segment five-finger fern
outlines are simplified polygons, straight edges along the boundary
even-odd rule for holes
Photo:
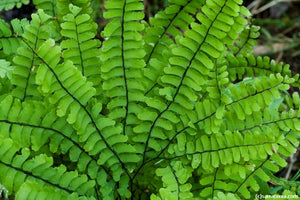
[[[298,75],[292,75],[288,65],[278,64],[266,57],[255,57],[251,52],[258,34],[258,27],[250,25],[249,13],[240,0],[169,0],[169,5],[146,22],[144,18],[144,6],[142,0],[109,0],[105,2],[107,25],[99,34],[94,19],[90,0],[33,0],[38,10],[29,20],[0,21],[0,183],[4,186],[0,191],[15,197],[19,200],[64,199],[150,199],[154,200],[165,199],[173,200],[186,199],[254,199],[257,193],[271,193],[272,182],[290,187],[275,189],[277,194],[300,194],[297,180],[284,181],[273,175],[286,166],[286,158],[295,152],[299,144],[300,128],[300,98],[298,93],[291,93],[290,88],[299,88]],[[0,8],[9,9],[27,1],[8,0],[5,4],[0,3]],[[102,43],[98,34],[105,38]]]

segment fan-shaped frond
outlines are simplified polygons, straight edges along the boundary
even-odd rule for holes
[[[0,20],[0,195],[3,190],[18,199],[120,200],[133,199],[171,200],[214,199],[254,199],[256,194],[273,192],[280,194],[300,194],[296,192],[299,174],[285,181],[274,176],[287,165],[286,159],[296,152],[300,135],[300,95],[296,92],[299,87],[299,75],[293,75],[288,66],[272,61],[267,57],[254,57],[252,49],[258,35],[258,28],[250,24],[250,13],[242,4],[242,0],[170,0],[166,8],[147,21],[142,0],[107,0],[104,4],[106,21],[94,23],[92,0],[32,0],[38,10],[31,20],[13,20],[9,23]],[[107,23],[100,36],[97,27],[98,23]],[[6,5],[14,6],[19,2],[10,0]]]
[[[235,31],[237,32],[243,30],[243,27],[247,22],[243,20],[240,14],[241,11],[239,2],[229,1],[210,1],[202,6],[202,12],[197,13],[197,19],[203,24],[191,23],[191,29],[186,31],[184,37],[178,39],[178,47],[172,48],[172,55],[169,60],[171,66],[164,67],[164,74],[161,78],[161,89],[159,89],[159,94],[166,99],[157,98],[155,102],[159,102],[159,109],[148,104],[150,108],[145,110],[144,114],[151,117],[144,120],[150,122],[142,128],[144,131],[139,131],[139,124],[134,130],[137,134],[141,134],[139,142],[145,142],[144,159],[148,146],[158,151],[163,145],[158,146],[154,135],[158,135],[159,139],[171,138],[173,136],[163,132],[168,132],[172,130],[177,122],[168,121],[163,119],[167,115],[172,115],[184,123],[180,126],[185,126],[196,117],[194,112],[193,114],[194,105],[202,95],[198,95],[202,91],[210,71],[215,71],[214,64],[221,55],[221,53],[225,48],[225,44],[235,38],[229,32]],[[236,20],[226,21],[224,22],[224,16],[232,17]],[[156,127],[164,129],[156,131]],[[165,100],[169,101],[165,104]],[[164,144],[163,140],[160,144]],[[230,23],[230,27],[227,23]],[[155,106],[156,104],[151,104]],[[157,134],[153,132],[158,132]]]
[[[76,129],[79,136],[79,141],[85,143],[84,149],[92,155],[100,155],[96,163],[101,166],[106,165],[112,169],[114,181],[120,181],[129,177],[128,171],[125,167],[125,163],[136,163],[140,158],[135,154],[135,150],[131,145],[126,143],[128,138],[121,133],[122,128],[115,126],[115,122],[111,119],[98,114],[102,108],[100,103],[92,103],[92,98],[95,94],[95,90],[90,82],[87,82],[80,72],[69,62],[58,65],[60,52],[59,47],[54,46],[54,41],[50,39],[43,44],[39,50],[35,53],[44,63],[39,68],[38,72],[40,79],[36,80],[41,86],[41,90],[45,93],[52,94],[48,97],[50,102],[57,105],[57,115],[61,117],[67,115],[67,121]],[[119,194],[128,196],[128,192],[124,192],[124,194]],[[128,175],[121,176],[124,172]]]

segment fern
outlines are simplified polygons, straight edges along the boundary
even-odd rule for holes
[[[35,6],[37,9],[41,9],[44,10],[45,13],[51,16],[56,17],[58,10],[57,6],[56,8],[57,0],[33,0],[33,2]]]
[[[30,1],[28,0],[8,0],[6,1],[1,1],[0,4],[0,10],[9,10],[14,8],[15,7],[20,8],[23,4],[25,5],[29,4]]]
[[[66,14],[63,18],[63,23],[61,23],[62,30],[61,31],[62,36],[64,36],[65,40],[61,42],[61,45],[64,50],[63,53],[63,57],[67,60],[71,60],[76,67],[82,72],[82,74],[94,80],[94,86],[98,85],[100,77],[99,74],[99,58],[97,57],[100,45],[100,42],[94,38],[97,30],[97,26],[92,20],[88,13],[83,13],[83,9],[78,7],[71,4],[70,3],[69,10],[70,13]],[[98,86],[99,89],[100,91],[100,86]]]
[[[260,28],[250,24],[250,14],[240,0],[169,0],[169,5],[150,19],[148,23],[144,21],[144,6],[142,0],[109,0],[105,2],[105,17],[108,21],[103,31],[98,33],[90,0],[33,0],[38,10],[30,20],[14,20],[9,23],[0,20],[0,182],[4,186],[0,191],[18,199],[150,199],[154,200],[165,199],[254,199],[257,193],[288,194],[299,194],[297,177],[289,181],[277,178],[273,175],[287,166],[286,158],[293,154],[299,145],[300,127],[300,94],[290,92],[290,87],[299,88],[299,75],[293,75],[288,65],[278,64],[266,57],[256,57],[251,53]],[[96,38],[98,34],[104,38],[103,42]],[[275,183],[280,186],[274,186],[266,183]],[[14,6],[13,1],[7,1]]]
[[[10,66],[10,63],[4,60],[0,60],[0,78],[2,78],[2,79],[6,77],[10,79],[11,79],[12,73],[11,75],[11,71],[14,69]]]
[[[0,48],[2,49],[1,54],[0,53],[1,58],[6,58],[9,56],[16,54],[16,52],[19,46],[20,46],[21,40],[20,35],[22,35],[24,27],[28,24],[28,21],[25,19],[21,20],[15,19],[11,21],[11,25],[13,28],[13,32],[10,28],[10,25],[5,22],[5,21],[1,19],[0,24],[1,28],[0,39]]]

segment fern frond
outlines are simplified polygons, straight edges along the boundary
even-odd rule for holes
[[[59,10],[58,16],[57,16],[59,21],[61,22],[65,21],[63,19],[63,17],[69,13],[70,13],[70,5],[73,5],[78,7],[82,9],[81,10],[77,15],[83,14],[87,14],[91,16],[92,12],[91,6],[90,2],[92,1],[88,0],[56,0],[57,2],[57,4],[56,5]]]
[[[66,167],[62,165],[58,167],[52,167],[53,163],[52,158],[45,155],[41,154],[37,156],[32,156],[29,149],[20,149],[10,140],[1,138],[0,140],[2,148],[0,150],[1,161],[0,162],[1,179],[6,186],[7,186],[10,193],[16,191],[18,191],[22,184],[28,180],[32,180],[35,181],[41,185],[47,185],[64,192],[71,194],[76,191],[77,194],[91,196],[95,193],[94,189],[95,181],[91,180],[90,181],[86,175],[79,175],[77,171],[66,171]],[[16,152],[21,151],[21,154]]]
[[[178,36],[182,35],[184,31],[188,30],[190,24],[195,21],[194,15],[195,15],[199,7],[205,3],[201,0],[187,0],[185,1],[170,1],[170,5],[163,11],[158,12],[154,17],[150,19],[150,27],[146,28],[146,35],[144,36],[146,53],[145,59],[146,63],[145,75],[149,80],[147,88],[147,95],[151,90],[151,88],[155,85],[158,80],[159,75],[162,73],[164,66],[168,65],[169,46],[174,43],[174,39]]]
[[[206,15],[199,13],[196,18],[203,24],[192,23],[191,25],[192,29],[187,31],[184,38],[178,41],[179,47],[173,49],[173,56],[170,57],[171,68],[165,66],[165,74],[161,80],[165,87],[169,87],[174,88],[172,92],[174,94],[178,94],[181,85],[187,85],[183,82],[190,82],[195,83],[190,87],[195,91],[199,91],[199,86],[203,85],[209,70],[216,71],[212,68],[215,62],[216,58],[220,57],[220,52],[225,49],[225,44],[230,39],[226,39],[226,37],[233,37],[231,31],[237,29],[243,30],[243,27],[247,22],[242,20],[241,22],[236,19],[236,21],[232,20],[228,22],[224,22],[222,18],[227,15],[228,9],[235,8],[238,9],[230,13],[237,18],[241,17],[239,13],[240,12],[239,5],[232,2],[229,3],[225,1],[224,2],[220,2],[210,5],[209,3],[203,6],[202,10]],[[206,33],[205,35],[201,35],[202,31]],[[190,81],[184,81],[184,79],[190,79]],[[178,70],[174,71],[172,70],[178,68]],[[210,15],[210,19],[206,17]],[[194,77],[190,77],[192,73]],[[217,28],[221,30],[216,31]],[[195,77],[197,73],[199,75]]]
[[[227,58],[228,63],[228,67],[229,77],[231,81],[234,81],[241,80],[246,77],[263,76],[267,76],[271,74],[275,74],[280,73],[284,76],[289,76],[287,77],[298,79],[299,75],[297,75],[293,76],[288,64],[284,64],[281,62],[277,64],[274,60],[272,60],[268,57],[264,57],[258,56],[256,59],[252,54],[240,55],[236,56],[236,57],[231,54],[229,54]],[[299,85],[298,81],[292,84],[297,87],[299,86]]]
[[[69,124],[68,126],[65,118],[58,118],[55,113],[54,109],[48,109],[44,107],[40,103],[34,102],[27,103],[25,102],[21,104],[18,100],[13,100],[11,96],[8,96],[1,102],[0,107],[1,112],[0,121],[0,130],[1,135],[14,140],[19,147],[26,148],[31,147],[36,152],[49,152],[56,154],[57,156],[61,155],[69,154],[69,158],[71,162],[77,162],[77,170],[84,173],[87,169],[87,173],[91,178],[96,178],[97,174],[94,170],[98,168],[96,164],[98,158],[88,153],[83,147],[76,133]],[[106,173],[107,170],[104,168],[102,173]],[[7,130],[11,130],[9,135]],[[102,169],[98,169],[99,173]]]
[[[230,82],[228,76],[228,72],[226,64],[223,60],[224,59],[218,59],[216,63],[216,67],[208,73],[209,80],[206,80],[206,85],[203,89],[204,94],[205,94],[203,98],[208,99],[212,101],[216,100],[220,100],[220,99],[222,95],[222,91],[227,87]]]
[[[33,0],[34,6],[35,4],[36,9],[40,9],[44,11],[47,14],[53,17],[56,17],[58,12],[58,8],[56,7],[57,1],[58,0]]]
[[[3,10],[10,10],[14,8],[15,7],[20,8],[23,4],[25,5],[29,4],[30,0],[7,0],[5,1],[1,1],[0,4],[0,11]]]
[[[127,134],[126,126],[128,122],[128,118],[134,118],[133,114],[130,113],[140,108],[135,104],[144,98],[143,79],[142,69],[145,64],[143,60],[145,53],[143,46],[144,44],[141,33],[144,28],[143,24],[138,22],[144,18],[143,8],[144,8],[142,1],[139,0],[129,1],[108,0],[105,4],[107,10],[104,14],[105,17],[110,20],[102,33],[102,36],[109,39],[103,42],[103,45],[101,55],[102,64],[101,69],[103,81],[103,89],[111,101],[106,105],[110,112],[110,117],[118,122],[122,120],[123,128],[123,133]]]
[[[198,115],[198,119],[196,123],[200,122],[199,127],[205,127],[205,132],[208,133],[217,132],[221,129],[222,131],[227,130],[240,130],[246,124],[245,119],[249,116],[253,116],[254,112],[257,115],[261,115],[260,112],[261,112],[275,101],[281,98],[280,90],[288,86],[284,80],[284,78],[278,74],[278,76],[271,75],[270,78],[263,77],[262,79],[255,79],[243,82],[237,85],[230,85],[226,90],[222,91],[221,104],[223,106],[218,106],[219,102],[217,101],[211,101],[205,100],[196,104],[196,108]],[[239,123],[233,122],[233,121],[239,120]],[[226,119],[224,124],[223,117]]]
[[[55,39],[56,41],[60,41],[62,36],[61,35],[59,32],[61,31],[57,15],[61,12],[60,11],[57,6],[57,0],[33,0],[33,4],[34,3],[37,10],[43,10],[47,15],[51,16],[51,20],[48,21],[47,24],[49,27],[48,31],[51,31],[51,38]]]
[[[235,41],[235,44],[233,45],[229,45],[229,50],[236,56],[242,54],[240,55],[244,55],[248,53],[252,53],[253,48],[257,43],[256,39],[259,37],[260,33],[259,34],[260,27],[258,27],[253,25],[249,27],[245,27],[245,28],[239,35],[239,39]]]
[[[249,106],[244,104],[240,109],[234,108],[234,105],[242,106],[238,104],[240,104],[243,100],[250,99],[254,100],[260,96],[265,101],[259,102],[264,103],[259,105],[255,102],[251,102],[252,108],[249,110],[254,109],[253,114],[254,118],[249,116],[249,122],[247,119],[248,128],[254,124],[258,126],[264,124],[261,119],[263,115],[259,110],[265,110],[268,106],[272,109],[278,109],[274,108],[272,102],[276,104],[276,100],[271,98],[273,93],[278,99],[279,90],[286,87],[285,83],[281,84],[283,78],[279,76],[276,80],[274,76],[270,80],[266,79],[264,85],[266,85],[265,90],[261,85],[262,83],[257,84],[258,91],[253,90],[254,88],[252,82],[248,82],[247,89],[244,84],[240,85],[246,88],[241,91],[237,91],[233,93],[239,98],[234,101],[229,98],[225,96],[222,97],[222,100],[228,104],[222,108],[222,106],[217,109],[216,110],[218,102],[214,105],[214,104],[206,100],[201,103],[197,103],[196,107],[199,117],[197,121],[195,121],[194,125],[190,125],[183,128],[174,135],[170,140],[168,144],[160,152],[157,157],[161,156],[164,152],[164,151],[168,149],[168,153],[176,153],[185,152],[185,148],[190,149],[180,144],[189,144],[188,135],[195,135],[192,130],[194,130],[201,133],[203,128],[205,133],[218,133],[218,131],[233,130],[231,131],[240,130],[249,130],[245,128],[245,113],[243,112],[248,112],[249,108],[245,108],[244,106]],[[240,119],[239,123],[232,123],[233,119]],[[171,144],[177,136],[178,144]],[[277,129],[274,129],[274,132],[281,133],[281,131]],[[230,112],[236,113],[237,115],[231,116]],[[231,126],[224,127],[225,123]],[[273,118],[275,124],[276,122],[277,118]],[[186,131],[188,132],[185,134],[180,134]],[[283,129],[287,131],[291,129]],[[270,119],[265,117],[265,120]],[[272,122],[269,124],[266,122],[270,126]],[[199,127],[196,126],[198,123]],[[292,130],[297,130],[296,128]]]
[[[246,162],[240,163],[236,163],[230,166],[229,169],[226,165],[224,170],[220,169],[213,173],[204,173],[206,174],[202,180],[200,180],[200,184],[205,188],[200,193],[200,197],[208,199],[215,199],[216,196],[219,196],[219,193],[231,193],[231,195],[237,199],[249,199],[250,195],[249,190],[253,193],[257,192],[259,190],[259,186],[257,182],[257,178],[267,182],[270,178],[266,174],[261,168],[270,160],[270,157],[253,163]],[[251,198],[255,198],[253,195]],[[230,179],[230,181],[226,180]]]
[[[45,151],[54,155],[54,159],[59,159],[64,155],[68,154],[68,158],[69,162],[74,163],[78,172],[87,174],[91,179],[96,180],[98,184],[105,188],[110,187],[114,187],[114,185],[108,184],[107,179],[111,177],[106,168],[97,164],[98,157],[94,153],[90,153],[86,148],[90,143],[83,144],[79,141],[79,137],[71,126],[67,124],[66,118],[56,118],[55,109],[48,110],[35,102],[24,103],[20,104],[18,100],[13,101],[12,97],[8,97],[1,102],[0,111],[1,109],[0,124],[1,135],[15,140],[17,145],[23,148],[31,147],[36,153],[44,153]],[[10,129],[10,135],[8,135]],[[54,162],[59,162],[58,160]]]
[[[202,188],[200,193],[195,195],[196,196],[200,195],[204,198],[213,197],[219,192],[230,192],[235,193],[242,188],[241,194],[245,192],[245,196],[248,200],[248,186],[257,191],[259,187],[253,177],[254,175],[267,182],[270,178],[261,170],[261,166],[266,165],[268,159],[272,159],[271,163],[275,162],[276,165],[272,164],[271,166],[276,166],[273,171],[279,170],[278,165],[282,167],[286,165],[284,161],[276,152],[280,149],[278,145],[285,141],[284,137],[276,135],[277,133],[274,136],[272,129],[270,129],[262,135],[257,132],[252,132],[248,131],[247,133],[233,132],[226,132],[223,134],[214,134],[209,137],[205,135],[199,137],[194,144],[191,142],[186,143],[187,150],[185,154],[183,150],[180,156],[180,147],[176,145],[172,145],[167,151],[171,154],[178,154],[166,160],[175,160],[180,159],[186,162],[186,158],[191,161],[189,165],[199,173],[200,173],[202,178],[199,183],[205,188]],[[248,164],[249,160],[254,164],[252,166]],[[254,171],[252,170],[256,165],[257,167]],[[255,153],[259,151],[259,155]],[[296,150],[293,147],[293,152]],[[164,173],[169,175],[171,173]],[[225,169],[223,171],[219,169]],[[217,170],[212,170],[214,168]]]
[[[213,200],[239,200],[239,198],[238,198],[231,193],[226,193],[218,192],[216,196],[214,196]]]
[[[61,42],[61,46],[63,49],[63,59],[72,61],[75,66],[81,71],[83,75],[87,77],[89,81],[93,81],[94,85],[98,87],[101,81],[100,73],[99,54],[99,50],[100,44],[99,40],[93,39],[97,31],[97,25],[94,23],[89,15],[81,12],[83,10],[75,5],[70,4],[69,9],[69,13],[64,16],[63,19],[64,20],[61,24],[62,29],[61,34],[66,38]]]
[[[211,135],[210,139],[204,134],[199,140],[198,148],[201,148],[203,152],[202,156],[198,155],[193,157],[193,162],[198,164],[194,166],[196,169],[201,162],[203,170],[210,170],[213,166],[218,167],[221,165],[230,165],[234,162],[238,162],[252,160],[258,160],[266,158],[268,155],[271,156],[272,160],[282,167],[286,166],[284,160],[277,155],[274,155],[274,151],[279,153],[284,156],[288,156],[296,151],[295,147],[299,144],[293,134],[288,134],[290,139],[291,143],[286,142],[286,138],[282,132],[291,131],[297,134],[299,133],[297,124],[298,124],[297,112],[284,112],[283,116],[280,117],[275,115],[267,114],[265,106],[270,107],[270,110],[278,109],[273,104],[281,105],[274,100],[276,99],[268,98],[273,96],[277,99],[281,97],[279,92],[272,91],[272,85],[269,83],[273,83],[280,89],[286,89],[286,84],[277,84],[284,80],[280,77],[271,76],[268,83],[264,81],[261,82],[271,88],[272,94],[267,91],[266,102],[260,105],[264,110],[264,114],[253,113],[252,116],[254,116],[257,124],[240,131],[245,135],[245,139],[241,139],[241,134],[235,133],[232,135],[227,132],[225,134],[226,141],[232,145],[236,142],[245,140],[246,146],[250,144],[250,141],[261,141],[262,146],[251,145],[246,148],[243,147],[242,142],[236,146],[241,150],[240,154],[234,151],[236,150],[228,151],[228,147],[224,147],[224,152],[218,152],[220,160],[213,160],[218,158],[218,154],[210,155],[205,152],[209,149],[213,149],[221,145],[227,144],[221,141],[224,137],[215,134]],[[193,142],[189,142],[187,133],[183,138],[183,134],[178,134],[177,136],[178,143],[176,144],[169,145],[167,149],[170,154],[176,154],[178,155],[172,158],[180,158],[180,152],[190,154],[187,152],[198,152],[193,148],[197,148],[197,145],[193,146]],[[216,111],[213,115],[209,107],[211,106],[207,102],[200,113],[204,114],[205,121],[215,115],[219,115],[219,111]],[[244,191],[248,185],[245,185],[241,194],[245,194],[245,198],[250,198],[248,195],[250,191]],[[253,177],[249,183],[253,187],[255,186],[257,192],[258,188],[254,184]],[[247,89],[253,94],[257,93],[253,89],[253,85],[250,81],[252,89]],[[264,91],[263,87],[257,85],[258,87],[259,94]],[[233,92],[237,95],[245,95],[245,92]],[[231,129],[233,130],[242,129],[238,125]],[[219,188],[227,188],[230,186],[220,185]],[[209,196],[208,191],[204,190],[201,192]],[[282,130],[277,124],[283,122]],[[248,109],[244,108],[236,112],[238,113]],[[271,145],[267,143],[271,141],[275,142]],[[253,124],[250,119],[247,124]],[[239,96],[238,98],[242,99],[245,97]],[[200,124],[200,128],[206,126]],[[259,126],[263,128],[263,130],[259,130]],[[161,152],[157,157],[157,158],[163,154]],[[241,172],[241,169],[237,170],[232,170]],[[207,124],[214,124],[213,121]],[[231,174],[230,177],[237,177]],[[289,78],[284,81],[289,82]],[[236,124],[242,124],[242,121]],[[186,144],[187,146],[182,146],[182,144]],[[296,98],[294,102],[298,102]],[[224,129],[228,131],[228,127]],[[253,152],[261,152],[258,154]],[[228,158],[227,162],[224,158]],[[240,178],[244,179],[244,175]],[[253,132],[248,132],[253,129]],[[278,139],[275,143],[276,137]],[[253,102],[251,105],[255,105]],[[225,114],[225,120],[227,115]],[[205,130],[205,133],[209,132]],[[277,172],[279,169],[277,166]],[[226,179],[230,176],[228,175]]]
[[[266,57],[255,57],[252,53],[254,41],[258,36],[258,28],[249,23],[250,12],[242,5],[242,0],[170,0],[167,8],[145,22],[143,0],[105,0],[105,15],[108,23],[101,33],[104,43],[100,42],[90,0],[32,0],[38,9],[29,24],[27,20],[0,21],[0,180],[11,195],[19,199],[85,199],[89,200],[142,199],[162,200],[199,199],[255,199],[254,195],[264,191],[268,182],[278,183],[277,190],[284,184],[290,188],[282,188],[278,193],[294,194],[297,175],[284,183],[273,176],[286,166],[288,157],[296,152],[300,135],[300,94],[291,92],[299,87],[299,75],[293,75],[287,65],[277,64]]]
[[[67,61],[66,63],[59,65],[60,59],[61,49],[57,46],[55,46],[54,40],[50,39],[43,43],[43,44],[38,50],[34,52],[37,57],[45,63],[41,65],[38,70],[39,77],[37,79],[37,83],[41,85],[40,89],[44,93],[49,93],[50,87],[51,89],[52,79],[59,79],[57,74],[65,76],[60,76],[59,86],[61,86],[61,90],[76,100],[80,104],[83,106],[87,104],[87,103],[95,93],[95,89],[93,88],[91,83],[86,81],[86,78],[81,75],[74,67],[70,61]],[[53,102],[57,102],[61,100],[64,96],[56,87],[53,93],[51,100]],[[72,103],[72,101],[65,100],[67,101],[61,106],[67,108],[71,105],[66,102]],[[58,113],[59,116],[63,116],[66,114],[66,110],[59,110]],[[67,79],[71,76],[71,80]]]
[[[189,178],[191,178],[193,170],[189,167],[185,167],[180,161],[177,161],[173,162],[168,166],[164,168],[158,168],[156,171],[157,176],[162,177],[163,185],[164,187],[159,189],[159,194],[160,198],[156,197],[156,199],[170,199],[174,200],[183,199],[192,199],[193,195],[191,192],[192,185],[190,183],[186,183]],[[150,199],[155,199],[153,195]]]
[[[200,196],[207,198],[214,199],[215,195],[220,192],[224,193],[230,192],[239,196],[234,196],[238,198],[242,197],[246,199],[251,199],[255,197],[252,195],[259,191],[260,187],[258,180],[259,179],[264,182],[268,182],[271,178],[269,171],[270,169],[273,173],[279,171],[280,167],[284,167],[286,164],[285,160],[276,152],[277,147],[272,145],[272,148],[268,147],[269,148],[262,147],[258,149],[249,149],[248,152],[242,149],[244,147],[240,147],[240,149],[245,152],[241,155],[248,155],[240,160],[234,160],[233,164],[228,164],[223,167],[219,168],[214,172],[205,171],[201,171],[203,177],[200,181],[200,184],[206,188],[200,191]],[[271,153],[271,155],[259,154],[258,158],[256,154],[250,155],[254,152],[262,152],[265,151]],[[256,161],[253,160],[255,155],[257,157]],[[261,137],[258,134],[255,138]],[[246,159],[252,160],[251,163]],[[224,154],[225,157],[230,154]],[[284,141],[284,138],[279,140]]]
[[[258,183],[257,179],[261,179],[262,181],[266,182],[270,180],[270,177],[265,171],[270,169],[271,168],[273,172],[280,170],[278,166],[284,166],[281,164],[283,160],[278,154],[273,154],[272,156],[262,161],[263,162],[255,163],[253,166],[250,173],[246,175],[245,179],[239,184],[236,186],[238,186],[233,193],[238,194],[247,199],[251,199],[255,196],[251,193],[249,192],[253,191],[255,192],[259,191],[260,187]]]
[[[43,42],[50,37],[48,29],[47,22],[52,18],[47,15],[41,10],[36,14],[32,14],[32,20],[30,24],[26,26],[24,33],[22,35],[22,39],[27,45],[27,46],[23,43],[17,51],[17,55],[13,59],[15,67],[13,71],[13,77],[12,82],[16,87],[13,92],[14,96],[18,97],[24,101],[26,97],[39,98],[40,96],[35,85],[36,69],[41,61],[35,56],[33,50],[37,50],[42,43]]]
[[[187,126],[187,124],[195,118],[193,110],[195,102],[200,99],[198,95],[202,90],[202,87],[207,79],[207,76],[210,70],[215,71],[214,66],[216,59],[220,57],[222,52],[225,48],[225,43],[233,40],[232,35],[228,32],[243,30],[243,26],[247,23],[240,15],[240,7],[239,2],[229,1],[210,1],[202,7],[202,13],[197,13],[197,18],[202,24],[200,25],[196,22],[191,24],[191,28],[185,32],[185,37],[178,39],[178,47],[173,48],[172,55],[169,60],[171,66],[164,67],[164,74],[161,78],[161,88],[158,93],[165,99],[157,99],[162,102],[167,101],[169,103],[161,103],[164,107],[154,113],[154,117],[149,120],[150,122],[143,133],[143,138],[146,142],[144,154],[144,158],[150,142],[154,144],[156,139],[152,138],[152,133],[158,122],[163,121],[162,117],[168,112],[171,112],[184,123],[183,126]],[[174,129],[172,123],[168,122],[168,125],[163,126],[166,132]],[[224,22],[224,15],[228,18],[235,17],[236,21]],[[182,119],[185,114],[190,119]],[[226,37],[229,37],[224,41],[222,40]],[[153,110],[157,110],[154,106]],[[162,140],[161,144],[165,143]],[[230,23],[230,27],[227,23]],[[137,134],[141,134],[139,131]]]
[[[254,132],[247,132],[248,135],[243,135],[238,132],[232,132],[226,131],[223,138],[221,134],[214,134],[210,136],[203,135],[196,140],[194,144],[190,143],[191,147],[187,147],[187,157],[191,162],[191,166],[195,169],[199,167],[209,171],[214,168],[217,168],[221,165],[229,165],[233,163],[233,162],[248,161],[249,159],[254,160],[260,160],[261,158],[256,156],[256,152],[250,151],[257,148],[262,150],[261,155],[264,159],[266,155],[273,155],[272,147],[278,143],[283,139],[277,139],[273,136],[261,135]],[[173,159],[180,158],[185,155],[180,150],[178,145],[174,144],[169,146],[168,152],[173,152],[178,155],[168,158]]]
[[[31,116],[28,112],[31,112],[29,105],[24,105],[24,109],[21,109],[20,103],[15,102],[13,104],[10,97],[6,101],[1,101],[1,118],[10,119],[8,120],[1,120],[1,141],[6,144],[1,147],[5,147],[1,152],[1,180],[9,187],[9,191],[12,192],[17,191],[22,184],[26,179],[37,182],[42,185],[46,184],[63,191],[70,193],[80,188],[82,196],[85,192],[94,193],[94,181],[87,181],[87,177],[79,175],[76,171],[72,172],[66,172],[66,167],[62,165],[59,167],[52,168],[49,166],[53,165],[53,159],[42,154],[35,157],[33,155],[28,148],[22,148],[25,146],[30,146],[30,142],[32,142],[34,148],[36,148],[35,144],[40,145],[41,140],[52,136],[49,132],[59,133],[59,131],[54,131],[54,128],[47,128],[42,125],[44,121],[39,124],[41,114],[40,110]],[[70,159],[72,159],[71,155],[73,154],[73,161],[74,159],[74,153],[79,153],[74,149],[78,148],[78,145],[71,148],[70,153]],[[65,148],[66,141],[65,141],[58,144],[62,150]],[[6,127],[12,130],[11,134],[9,136],[5,134]],[[53,137],[50,146],[58,142],[57,137]],[[73,142],[69,136],[61,135],[66,139]],[[61,122],[56,122],[52,125],[56,126]],[[12,174],[16,175],[16,179],[12,179]],[[17,153],[22,150],[22,154]],[[68,144],[69,148],[73,145]],[[13,143],[10,138],[14,139]],[[6,135],[6,139],[2,137]],[[47,120],[48,116],[44,118]],[[88,161],[86,158],[84,162]],[[37,130],[43,130],[42,132]]]
[[[57,105],[57,115],[61,117],[67,115],[68,115],[67,120],[77,130],[79,137],[79,141],[86,143],[83,148],[92,155],[98,155],[97,165],[106,165],[112,169],[114,180],[122,182],[130,177],[128,171],[125,167],[125,164],[135,163],[139,161],[139,156],[135,155],[136,150],[129,144],[127,144],[128,137],[121,134],[121,130],[120,127],[116,126],[114,121],[99,114],[102,108],[100,103],[91,104],[91,99],[95,94],[95,90],[92,86],[92,83],[87,81],[75,67],[69,62],[59,65],[58,66],[60,52],[59,47],[54,46],[54,41],[50,39],[43,44],[39,50],[35,53],[44,63],[39,68],[38,73],[40,78],[38,82],[41,86],[42,91],[50,94],[49,99],[50,102]],[[128,191],[124,188],[121,195],[128,196]],[[123,173],[127,174],[122,176]],[[87,105],[91,105],[91,108]]]
[[[5,56],[5,60],[9,56],[16,54],[16,52],[19,46],[21,46],[21,42],[22,40],[20,36],[22,35],[24,27],[28,24],[28,21],[25,19],[21,20],[15,19],[10,22],[13,29],[13,31],[11,30],[10,25],[5,22],[5,21],[1,19],[0,22],[0,49],[2,49]]]
[[[43,186],[37,183],[30,181],[26,181],[20,188],[16,195],[16,198],[20,200],[25,200],[29,199],[36,200],[44,199],[55,200],[59,199],[72,200],[96,200],[94,199],[96,198],[92,197],[81,196],[75,193],[69,194],[52,187],[47,186]]]

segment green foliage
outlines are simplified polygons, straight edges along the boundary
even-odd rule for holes
[[[0,3],[0,11],[3,10],[9,10],[14,8],[15,7],[20,8],[23,4],[25,5],[29,4],[30,0],[4,0],[6,1],[2,0]]]
[[[22,35],[24,31],[23,32],[24,27],[29,23],[26,19],[21,20],[15,19],[12,20],[10,25],[7,23],[3,20],[1,18],[0,23],[0,28],[1,26],[0,35],[0,47],[2,50],[0,54],[1,58],[6,58],[16,53],[17,50],[20,45],[21,39],[20,35]],[[11,25],[13,29],[14,30],[11,30],[10,26]]]
[[[58,9],[56,6],[57,2],[57,0],[33,0],[34,6],[35,4],[36,9],[43,9],[45,13],[51,16],[55,17],[57,15]]]
[[[6,77],[10,79],[11,79],[11,78],[12,74],[11,76],[12,66],[11,68],[10,63],[5,60],[0,60],[0,78],[2,78],[2,79]]]
[[[291,180],[279,179],[274,175],[286,166],[286,158],[293,154],[299,145],[300,127],[300,98],[298,93],[291,93],[290,88],[299,88],[298,75],[292,75],[288,65],[278,64],[266,57],[255,57],[252,53],[252,48],[258,35],[259,28],[249,24],[250,14],[240,0],[170,0],[166,9],[157,13],[148,23],[144,21],[144,6],[142,0],[109,0],[105,2],[105,17],[109,22],[100,34],[94,19],[95,15],[89,0],[34,0],[37,10],[30,20],[14,20],[9,23],[0,21],[0,148],[0,181],[5,187],[1,191],[22,200],[61,199],[99,200],[130,199],[174,200],[185,199],[254,199],[256,194],[299,194],[297,175]],[[97,39],[98,33],[104,38],[103,42]],[[278,183],[274,188],[269,183]]]

